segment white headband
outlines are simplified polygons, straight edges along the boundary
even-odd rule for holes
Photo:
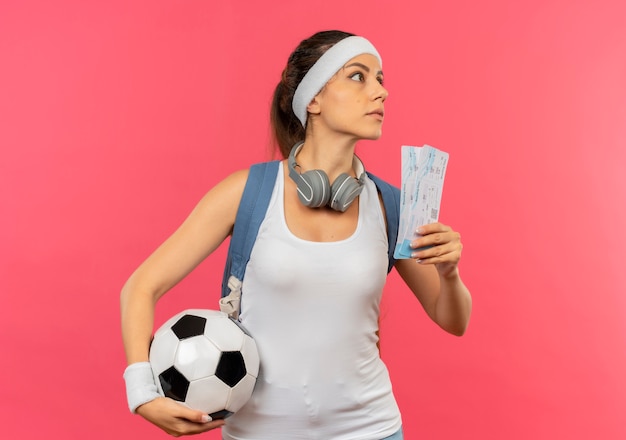
[[[362,54],[370,54],[377,57],[382,67],[382,60],[379,54],[373,45],[365,38],[358,36],[350,36],[340,41],[327,50],[308,71],[296,89],[292,103],[292,109],[304,128],[306,126],[307,114],[307,106],[320,91],[324,86],[343,65],[351,59]]]

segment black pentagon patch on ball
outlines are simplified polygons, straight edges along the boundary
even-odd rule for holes
[[[184,403],[189,386],[189,382],[175,367],[171,367],[159,374],[159,380],[165,396]]]
[[[241,352],[237,351],[222,352],[215,374],[215,375],[225,383],[231,387],[233,387],[243,379],[247,373],[244,360]]]
[[[224,419],[232,415],[233,413],[230,411],[226,410],[222,410],[208,415],[212,418],[212,420]]]
[[[192,315],[185,315],[179,319],[171,328],[175,335],[181,340],[192,337],[202,335],[204,332],[206,322],[206,318],[198,316]]]

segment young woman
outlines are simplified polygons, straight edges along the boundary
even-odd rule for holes
[[[386,223],[382,201],[354,151],[358,140],[380,138],[387,92],[384,86],[380,55],[368,40],[339,31],[324,31],[302,41],[290,57],[274,95],[271,113],[272,126],[283,157],[267,214],[257,236],[243,284],[241,321],[257,341],[262,367],[253,396],[243,408],[227,420],[208,421],[208,416],[164,397],[158,397],[147,360],[156,301],[220,245],[231,232],[247,176],[247,170],[235,172],[208,192],[178,229],[132,275],[122,290],[121,303],[123,338],[128,364],[125,374],[130,409],[172,435],[200,433],[221,426],[224,439],[252,440],[339,439],[365,440],[402,439],[401,419],[386,368],[377,352],[379,303],[388,270]],[[458,265],[462,248],[459,234],[446,225],[435,223],[420,227],[412,244],[416,250],[411,259],[398,260],[394,266],[432,320],[451,334],[463,335],[471,314],[471,298],[459,275]]]

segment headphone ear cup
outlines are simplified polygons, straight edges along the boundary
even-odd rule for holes
[[[316,208],[327,205],[330,199],[331,193],[331,187],[328,176],[321,170],[312,170],[299,174],[300,178],[297,183],[297,190],[300,201],[307,207]]]
[[[334,210],[344,212],[361,192],[363,185],[356,179],[345,173],[343,173],[337,177],[333,183],[331,189],[331,198],[328,205]]]

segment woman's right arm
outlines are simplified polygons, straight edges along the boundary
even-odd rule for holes
[[[149,347],[154,325],[154,311],[157,300],[179,282],[223,242],[231,232],[248,174],[247,169],[232,174],[218,184],[205,195],[178,229],[139,266],[124,285],[121,294],[121,318],[123,342],[128,364],[148,361]],[[159,398],[140,406],[136,412],[171,434],[200,432],[220,426],[222,422],[203,423],[203,414],[166,399]]]

